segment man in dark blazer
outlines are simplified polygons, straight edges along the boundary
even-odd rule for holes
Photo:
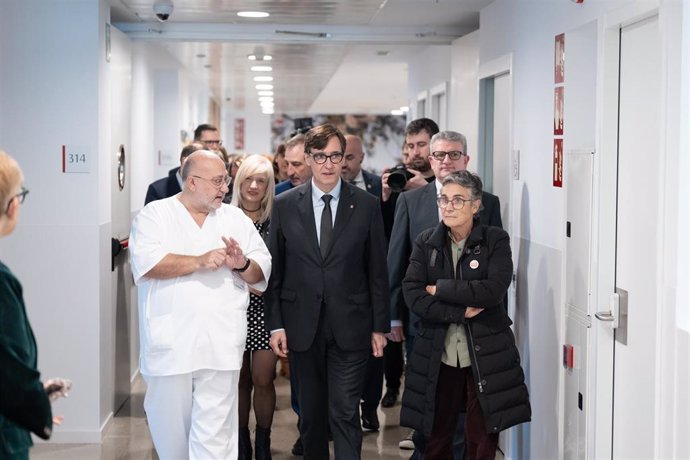
[[[387,260],[391,293],[391,319],[397,322],[391,327],[399,330],[390,332],[389,338],[402,336],[401,325],[402,311],[407,308],[402,295],[401,284],[406,272],[414,243],[417,237],[423,230],[438,225],[440,217],[436,199],[441,187],[440,183],[447,176],[456,171],[465,170],[470,159],[467,153],[467,142],[465,136],[453,131],[442,131],[431,137],[429,161],[436,179],[425,186],[399,195],[396,205],[394,221],[390,240]],[[483,191],[482,196],[482,208],[479,213],[480,223],[502,227],[499,198],[496,196]],[[410,311],[408,329],[405,334],[408,353],[412,350],[418,317]]]
[[[306,162],[304,149],[305,135],[300,132],[286,142],[285,159],[288,165],[288,179],[277,184],[274,191],[276,196],[284,192],[307,182],[311,176],[311,170]]]
[[[149,185],[145,199],[145,205],[150,202],[170,197],[175,195],[181,192],[181,185],[183,182],[179,172],[182,165],[188,156],[195,151],[204,149],[206,147],[202,144],[197,142],[193,142],[182,149],[180,156],[180,166],[170,170],[167,177],[155,181]]]
[[[291,355],[291,372],[295,372],[299,381],[298,396],[301,414],[300,427],[305,459],[328,459],[328,429],[330,421],[336,458],[356,459],[361,457],[362,432],[359,421],[359,404],[368,355],[382,356],[390,324],[384,231],[379,206],[375,197],[341,180],[342,161],[346,143],[344,136],[333,125],[327,124],[310,129],[305,138],[306,160],[313,174],[312,180],[277,197],[273,208],[269,246],[273,259],[273,269],[265,298],[267,326],[271,332],[271,347],[278,356]]]

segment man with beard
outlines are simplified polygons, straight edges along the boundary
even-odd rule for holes
[[[434,180],[434,174],[429,161],[431,137],[439,131],[439,127],[433,120],[426,118],[420,118],[409,123],[405,132],[405,141],[403,145],[403,163],[413,175],[407,182],[403,191],[405,192],[423,187]],[[401,316],[393,318],[391,333],[387,337],[390,343],[384,350],[384,362],[386,386],[386,390],[381,403],[383,407],[393,407],[399,395],[404,364],[402,345],[404,339],[402,318],[406,318],[406,311],[400,311]],[[388,184],[390,173],[385,172],[382,177],[381,207],[386,237],[390,240],[397,200],[401,193],[392,191]],[[411,440],[402,442],[403,448],[414,448]]]

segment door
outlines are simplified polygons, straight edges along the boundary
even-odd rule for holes
[[[618,327],[614,332],[613,459],[655,458],[656,425],[655,420],[657,345],[656,322],[657,302],[657,252],[660,202],[660,165],[655,154],[661,147],[660,125],[661,111],[661,53],[658,18],[655,16],[620,29],[619,119],[615,275],[615,286],[619,302]]]

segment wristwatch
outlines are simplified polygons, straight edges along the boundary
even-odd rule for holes
[[[249,267],[251,263],[251,260],[245,256],[246,262],[244,266],[240,268],[236,268],[232,270],[239,273],[245,272]]]

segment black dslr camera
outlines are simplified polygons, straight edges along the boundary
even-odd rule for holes
[[[405,165],[399,164],[390,169],[390,174],[386,182],[393,192],[402,192],[408,180],[414,176],[414,174],[410,173],[407,169]]]

